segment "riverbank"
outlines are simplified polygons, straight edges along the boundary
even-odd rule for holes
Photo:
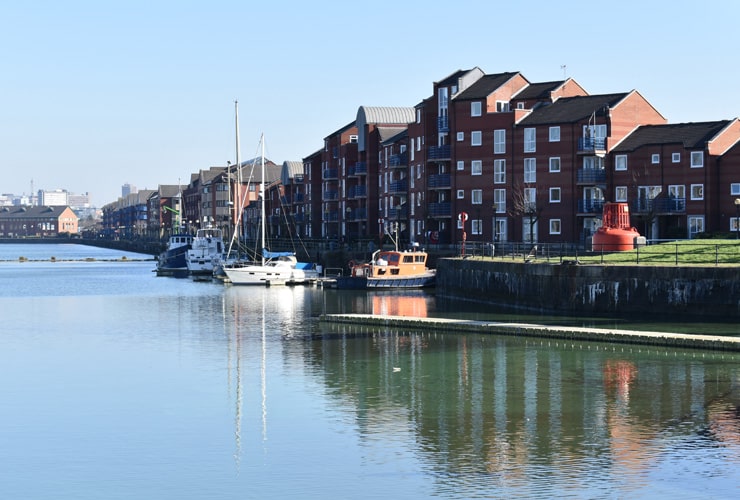
[[[699,335],[658,332],[592,328],[500,322],[493,322],[439,318],[416,318],[397,316],[381,316],[365,314],[326,314],[319,317],[322,322],[335,325],[349,325],[358,329],[378,327],[390,327],[408,330],[437,331],[447,333],[478,333],[525,337],[533,337],[563,341],[592,341],[616,344],[617,343],[736,352],[740,351],[740,338],[721,336]]]

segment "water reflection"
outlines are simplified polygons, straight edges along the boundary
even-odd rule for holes
[[[326,325],[326,332],[310,345],[309,359],[320,366],[325,383],[334,388],[336,397],[355,405],[358,428],[367,440],[387,433],[390,427],[412,431],[423,459],[438,481],[439,495],[468,489],[471,495],[481,491],[482,482],[526,494],[536,484],[538,497],[598,491],[599,484],[616,485],[622,494],[630,494],[644,487],[650,474],[677,442],[692,441],[692,447],[706,450],[718,446],[729,447],[733,462],[739,458],[740,369],[736,355],[577,343],[525,340],[476,335],[455,335],[362,328],[343,325]],[[715,465],[710,457],[704,466],[708,471]]]

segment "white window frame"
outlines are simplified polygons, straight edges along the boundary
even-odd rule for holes
[[[505,214],[506,210],[506,189],[502,189],[494,189],[493,192],[494,200],[493,204],[494,208],[496,214]]]
[[[654,164],[659,164],[660,162],[660,155],[658,154],[652,154],[651,157],[651,163]]]
[[[506,129],[495,129],[494,132],[494,154],[506,154]]]
[[[703,151],[692,151],[691,154],[691,168],[703,168],[704,164],[703,163],[704,156]]]
[[[471,191],[471,204],[475,205],[479,205],[482,204],[483,194],[483,190],[481,189],[474,189],[472,190]]]
[[[550,219],[549,222],[549,233],[552,235],[557,235],[561,234],[562,230],[562,228],[561,219]]]
[[[704,184],[690,184],[690,194],[691,200],[704,200]]]
[[[480,235],[483,231],[483,227],[482,220],[478,219],[471,219],[471,234],[476,235]]]
[[[561,197],[562,193],[560,187],[550,187],[549,190],[549,199],[550,203],[560,203],[562,198]]]
[[[698,234],[705,232],[705,226],[704,224],[705,220],[704,216],[688,216],[687,219],[688,233],[688,237],[691,239]]]
[[[739,229],[738,225],[740,222],[740,218],[736,217],[730,217],[730,226],[729,231],[733,233],[737,233]]]
[[[536,128],[524,128],[524,153],[536,152]]]
[[[481,146],[482,144],[482,132],[480,131],[472,131],[471,134],[471,146]]]
[[[482,165],[482,161],[480,160],[472,160],[471,163],[471,175],[482,175],[483,170]]]
[[[456,193],[457,200],[458,199],[464,199],[465,197],[464,190],[460,189],[458,189]]]
[[[465,162],[462,160],[458,160],[456,165],[457,167],[457,171],[464,171],[465,166],[464,165]]]
[[[457,132],[456,135],[456,139],[459,143],[460,142],[464,141],[464,132]]]
[[[523,200],[525,205],[536,205],[536,188],[528,188],[523,188]]]
[[[615,189],[615,202],[627,202],[628,200],[628,187],[626,186],[616,186]]]
[[[482,115],[482,106],[481,101],[472,101],[471,104],[471,117],[478,117]]]
[[[550,127],[549,128],[549,142],[560,142],[560,126],[552,126]]]
[[[536,183],[536,158],[524,158],[524,169],[523,176],[524,183]]]
[[[497,112],[509,112],[510,110],[510,105],[508,101],[496,101],[496,108]]]
[[[617,171],[627,171],[628,169],[628,159],[627,155],[616,155],[615,158],[614,170]]]
[[[557,173],[561,172],[561,161],[560,157],[550,157],[549,160],[549,172],[552,173]]]
[[[494,159],[494,184],[506,184],[506,159]]]
[[[681,153],[679,152],[675,152],[671,154],[672,163],[680,163],[681,155]]]

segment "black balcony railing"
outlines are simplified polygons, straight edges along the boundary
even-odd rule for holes
[[[603,212],[604,200],[578,200],[578,213],[599,214]]]
[[[451,151],[450,145],[443,145],[441,146],[433,146],[428,149],[428,160],[439,160],[450,159]]]
[[[428,187],[431,189],[442,189],[451,187],[451,178],[450,174],[437,174],[435,175],[430,175],[428,181]]]
[[[406,193],[408,190],[408,185],[406,179],[401,180],[390,183],[389,190],[390,194]]]
[[[349,189],[348,194],[348,198],[359,198],[367,196],[367,185],[359,185],[357,186],[353,186]]]
[[[438,203],[429,203],[427,207],[428,213],[431,217],[447,217],[451,216],[451,204],[448,202],[440,202]]]
[[[652,199],[639,199],[635,202],[631,204],[632,211],[636,213],[675,214],[681,214],[686,212],[686,198],[664,197]]]
[[[390,156],[389,161],[389,166],[391,167],[408,166],[408,154],[404,152],[405,153],[395,154]]]
[[[322,179],[327,180],[333,179],[337,179],[338,177],[338,169],[324,169],[322,173]]]
[[[578,139],[578,151],[584,152],[603,151],[605,150],[606,138],[593,138],[583,137]]]
[[[366,162],[356,162],[354,166],[350,166],[349,171],[349,176],[353,176],[366,175],[367,173],[367,166]]]
[[[324,191],[322,197],[323,201],[333,201],[338,200],[338,195],[339,195],[338,191]]]
[[[577,182],[583,184],[594,184],[601,183],[605,182],[606,178],[606,169],[599,169],[587,168],[578,170],[577,175]]]

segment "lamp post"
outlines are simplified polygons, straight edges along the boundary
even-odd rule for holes
[[[735,206],[736,210],[736,219],[735,223],[736,231],[736,239],[740,239],[740,198],[736,198],[734,201]]]

